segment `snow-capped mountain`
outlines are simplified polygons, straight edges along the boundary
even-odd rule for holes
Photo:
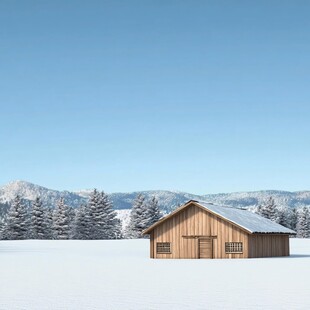
[[[222,205],[226,205],[236,207],[250,208],[258,205],[264,202],[271,196],[273,197],[277,205],[285,207],[300,207],[305,205],[310,206],[310,191],[291,192],[285,191],[268,190],[252,192],[245,192],[227,193],[215,194],[197,195],[184,192],[159,190],[157,191],[149,191],[126,193],[114,193],[110,194],[110,197],[113,202],[116,209],[126,209],[131,208],[132,203],[136,196],[141,192],[148,199],[153,196],[156,197],[162,210],[166,212],[170,212],[178,206],[191,199],[207,201]]]
[[[66,204],[74,207],[78,207],[82,203],[87,200],[81,196],[71,192],[67,191],[61,191],[53,190],[37,185],[24,181],[18,181],[20,180],[11,182],[0,188],[0,203],[10,203],[15,197],[17,195],[26,200],[31,201],[35,200],[36,197],[40,197],[46,206],[55,206],[58,200],[62,197],[64,198]]]
[[[275,202],[278,206],[289,207],[293,207],[310,206],[310,191],[302,191],[294,192],[271,190],[263,190],[265,191],[245,192],[228,193],[218,194],[211,194],[203,196],[204,200],[211,201],[216,203],[221,204],[237,207],[249,207],[256,206],[262,203],[271,196],[274,198]]]
[[[216,194],[198,195],[183,192],[173,191],[156,190],[154,191],[149,191],[125,193],[110,193],[110,198],[113,202],[115,209],[122,210],[131,208],[132,202],[139,193],[142,193],[148,200],[151,196],[155,196],[158,200],[161,208],[164,212],[169,212],[181,204],[191,199],[198,200],[203,200],[225,205],[240,207],[252,207],[261,203],[269,197],[273,197],[278,206],[297,207],[306,205],[310,205],[310,191],[291,192],[285,191],[270,191],[244,192]],[[88,199],[91,190],[86,190],[74,192],[53,190],[24,181],[14,181],[0,188],[0,203],[11,202],[17,194],[23,198],[30,201],[34,200],[37,196],[41,197],[45,205],[50,206],[55,206],[57,201],[62,197],[65,199],[65,203],[74,207],[77,207]]]

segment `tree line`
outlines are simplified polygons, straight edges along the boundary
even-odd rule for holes
[[[142,231],[162,217],[159,207],[157,199],[154,197],[147,201],[143,195],[138,195],[133,203],[128,228],[124,231],[111,202],[106,194],[95,189],[90,195],[88,202],[75,209],[67,205],[63,198],[58,201],[55,208],[43,206],[42,200],[38,197],[32,202],[30,208],[20,196],[16,196],[9,208],[0,225],[0,238],[6,240],[39,239],[56,239],[60,240],[71,239],[89,240],[102,239],[143,238]]]
[[[296,237],[301,238],[310,238],[310,214],[309,207],[305,206],[297,208],[297,207],[292,208],[284,207],[280,207],[276,205],[274,199],[270,196],[265,202],[259,205],[254,209],[255,213],[256,213],[281,225],[296,231],[297,234]]]
[[[6,205],[6,213],[0,222],[0,238],[9,240],[28,239],[79,239],[83,240],[92,239],[111,239],[134,238],[144,238],[142,232],[148,227],[159,220],[162,216],[159,208],[157,199],[154,197],[148,200],[140,193],[133,202],[128,225],[124,231],[111,202],[108,195],[95,189],[93,190],[87,203],[83,204],[78,208],[73,208],[67,205],[62,197],[58,202],[54,208],[44,206],[39,196],[32,202],[30,208],[20,196],[16,196],[11,205]],[[302,238],[310,238],[310,212],[307,206],[296,208],[278,207],[271,196],[268,200],[254,208],[254,212],[262,216],[297,232],[297,237]]]

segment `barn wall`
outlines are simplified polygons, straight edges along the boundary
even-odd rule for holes
[[[153,258],[154,258],[154,234],[152,231],[150,234],[150,257]]]
[[[256,257],[262,257],[285,256],[290,256],[289,249],[289,235],[277,235],[259,234],[249,235],[249,257],[253,258]]]
[[[158,258],[198,258],[198,240],[197,236],[211,237],[213,241],[213,258],[244,258],[248,257],[248,234],[234,225],[194,205],[191,205],[156,227],[153,230],[151,238],[151,257]],[[243,242],[243,253],[239,254],[225,254],[225,242]],[[172,252],[171,254],[157,254],[156,249],[156,242],[171,242]]]

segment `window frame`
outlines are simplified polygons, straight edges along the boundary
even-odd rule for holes
[[[225,242],[225,253],[228,254],[243,254],[243,242]],[[240,248],[241,246],[241,250],[240,252]],[[237,250],[234,250],[235,249]]]
[[[156,253],[159,254],[172,254],[172,249],[171,242],[156,242]],[[166,249],[168,249],[169,247],[169,251],[165,251],[165,248]],[[160,250],[164,250],[164,251],[159,251]]]

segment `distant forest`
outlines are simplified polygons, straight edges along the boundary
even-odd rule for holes
[[[57,203],[56,208],[44,207],[39,196],[32,202],[25,200],[20,196],[16,196],[13,202],[9,204],[0,204],[0,239],[5,240],[38,239],[111,239],[134,238],[144,238],[142,231],[160,219],[162,216],[156,197],[147,198],[141,194],[138,194],[132,205],[129,223],[124,231],[121,222],[117,217],[112,203],[104,192],[100,192],[95,189],[91,194],[87,203],[83,204],[79,208],[74,208],[66,204],[62,198]],[[302,238],[310,238],[310,212],[307,206],[295,208],[277,206],[273,198],[269,197],[265,202],[255,207],[252,211],[268,219],[293,230],[297,232],[297,237]]]
[[[44,207],[39,196],[33,202],[29,202],[18,195],[10,205],[6,204],[1,204],[0,225],[0,239],[5,240],[42,239],[104,239],[143,238],[142,231],[160,219],[162,215],[159,208],[157,199],[154,197],[148,200],[142,195],[137,196],[132,205],[129,224],[124,232],[121,223],[117,217],[112,203],[104,192],[100,192],[95,189],[91,194],[88,203],[83,204],[77,209],[65,204],[63,197],[57,203],[56,208]]]

